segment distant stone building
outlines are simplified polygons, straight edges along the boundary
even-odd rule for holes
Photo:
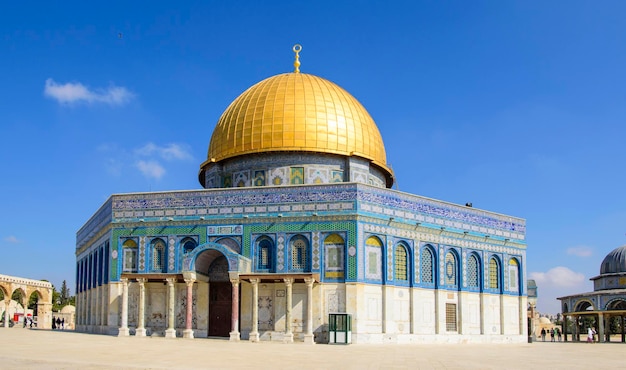
[[[329,337],[329,313],[345,312],[352,315],[352,341],[357,343],[464,342],[525,342],[527,326],[525,219],[514,217],[392,190],[394,179],[379,130],[365,108],[350,94],[329,80],[299,72],[299,59],[294,72],[273,76],[249,88],[233,101],[218,121],[211,138],[206,161],[200,165],[199,182],[206,189],[112,195],[77,233],[77,330],[96,333],[196,337],[215,336],[249,340],[327,342]]]
[[[38,301],[36,310],[37,322],[39,328],[51,328],[52,296],[53,287],[51,283],[46,281],[28,279],[24,278],[0,274],[0,291],[3,297],[4,326],[8,327],[13,315],[16,314],[24,314],[30,298],[33,294],[37,296]],[[17,291],[20,291],[21,300],[18,305],[11,305],[13,293]],[[21,307],[22,312],[18,312],[17,307]],[[14,307],[13,311],[10,307]]]

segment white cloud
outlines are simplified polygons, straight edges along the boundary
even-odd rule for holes
[[[144,176],[152,178],[159,179],[165,174],[165,170],[158,162],[149,160],[148,161],[140,160],[136,162],[136,166]]]
[[[188,148],[184,145],[173,143],[167,144],[163,146],[158,146],[153,143],[148,143],[134,152],[139,155],[144,156],[148,156],[157,155],[163,159],[170,161],[173,160],[182,160],[191,159],[192,157],[188,150]]]
[[[535,280],[538,290],[538,299],[537,304],[540,312],[546,314],[555,314],[561,312],[560,301],[557,300],[558,297],[566,296],[572,294],[587,292],[591,290],[591,285],[586,278],[584,274],[573,271],[567,267],[557,266],[545,272],[532,272],[528,274],[529,278]]]
[[[128,102],[134,98],[134,94],[124,87],[112,86],[105,89],[90,89],[84,85],[78,82],[61,84],[50,78],[45,81],[44,95],[56,100],[62,104],[69,104],[81,102],[92,103],[103,103],[111,105],[122,105]]]
[[[21,241],[17,239],[17,237],[11,235],[4,238],[4,241],[11,243],[16,244],[20,242]]]
[[[176,160],[184,160],[193,158],[189,152],[188,152],[187,148],[177,144],[169,144],[163,148],[162,147],[161,155],[164,159],[169,160],[175,159]]]
[[[535,280],[538,286],[541,284],[549,285],[550,287],[561,288],[566,288],[579,287],[585,280],[584,274],[575,272],[566,267],[561,266],[557,266],[545,272],[532,272],[529,274],[530,278]]]
[[[592,255],[593,253],[593,249],[589,247],[583,246],[579,246],[577,247],[571,247],[567,249],[567,253],[568,255],[572,255],[580,257],[588,257]]]

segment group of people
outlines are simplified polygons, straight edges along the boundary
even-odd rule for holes
[[[64,329],[65,321],[63,317],[62,319],[58,317],[55,319],[54,315],[52,318],[52,329],[58,329],[62,330]]]
[[[23,326],[25,329],[28,325],[31,329],[33,326],[33,318],[29,316],[25,316],[23,320]]]
[[[555,342],[555,336],[557,337],[559,342],[562,341],[562,336],[561,332],[558,327],[556,327],[546,331],[546,329],[542,327],[541,333],[542,341],[546,342],[545,341],[546,335],[549,331],[551,339],[551,342]]]

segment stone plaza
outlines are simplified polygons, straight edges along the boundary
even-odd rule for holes
[[[569,369],[616,368],[623,366],[623,346],[618,344],[593,344],[565,342],[557,343],[543,342],[508,344],[421,344],[401,345],[397,344],[307,345],[302,343],[250,342],[246,341],[234,343],[224,339],[195,339],[152,337],[117,337],[65,331],[13,328],[0,328],[0,337],[3,343],[0,349],[0,368],[7,369],[216,369],[290,368],[307,369],[339,368],[349,369],[510,369],[565,368]]]

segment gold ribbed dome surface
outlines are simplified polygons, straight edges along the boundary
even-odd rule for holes
[[[375,123],[366,110],[352,95],[334,83],[316,76],[300,73],[285,73],[268,78],[252,86],[232,102],[219,119],[210,141],[207,162],[215,162],[245,154],[284,151],[300,151],[348,155],[356,155],[368,159],[391,175],[391,170],[387,167],[385,151],[381,135]]]

